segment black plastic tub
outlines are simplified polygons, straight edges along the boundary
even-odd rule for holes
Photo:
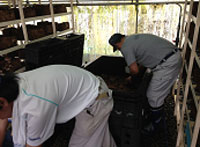
[[[118,147],[140,147],[141,137],[142,122],[142,118],[143,110],[146,104],[146,91],[148,87],[149,82],[151,79],[152,74],[143,74],[146,72],[141,72],[139,76],[133,77],[136,79],[132,82],[137,82],[135,87],[130,91],[122,90],[119,85],[119,87],[115,87],[115,89],[112,89],[113,91],[114,106],[110,116],[109,121],[110,130]],[[123,78],[126,77],[130,76],[126,71],[125,69],[127,65],[123,57],[103,56],[102,56],[84,68],[96,75],[105,77],[101,75],[108,75],[107,77],[113,78],[114,76],[118,76]],[[137,78],[141,78],[143,80],[137,80]],[[107,82],[106,78],[105,80],[104,78],[105,82]],[[109,83],[106,84],[109,85]]]
[[[69,35],[51,39],[49,39],[34,43],[27,45],[25,49],[26,69],[29,70],[37,68],[42,66],[54,64],[66,64],[73,65],[81,67],[82,66],[83,48],[84,40],[84,36],[83,34],[77,35],[79,34],[69,34]]]

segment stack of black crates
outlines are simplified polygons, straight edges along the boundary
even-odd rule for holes
[[[54,64],[68,64],[78,66],[82,66],[83,49],[84,39],[84,35],[82,34],[69,34],[64,36],[63,36],[38,42],[26,45],[25,51],[26,69],[29,70],[37,68],[42,66]]]
[[[147,105],[146,91],[148,87],[149,82],[151,79],[152,75],[147,73],[143,75],[142,80],[136,82],[138,82],[139,83],[134,83],[137,85],[135,90],[131,91],[126,91],[120,90],[120,88],[113,89],[113,92],[114,106],[110,116],[109,121],[110,130],[118,147],[141,147],[141,132],[143,121],[142,123],[144,109]],[[125,72],[125,67],[127,66],[125,60],[121,57],[102,56],[87,66],[85,69],[93,73],[93,74],[101,76],[102,74],[105,75],[110,75],[111,78],[116,75],[127,76],[129,75]]]

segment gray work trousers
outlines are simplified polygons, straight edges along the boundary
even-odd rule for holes
[[[112,136],[109,130],[108,119],[111,111],[113,107],[112,91],[108,89],[108,88],[104,81],[99,76],[100,82],[99,94],[106,93],[108,93],[108,95],[97,99],[89,106],[79,114],[76,116],[76,120],[75,127],[70,140],[69,147],[116,147],[116,145]]]
[[[154,108],[157,108],[163,105],[164,103],[165,98],[167,97],[170,92],[171,88],[173,85],[179,74],[182,63],[182,58],[180,53],[179,51],[175,53],[164,62],[156,67],[156,68],[152,70],[153,72],[153,76],[151,81],[147,90],[147,96],[150,106]]]

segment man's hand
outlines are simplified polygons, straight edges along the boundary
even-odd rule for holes
[[[129,67],[131,75],[132,73],[133,75],[138,73],[139,71],[139,70],[138,66],[136,62],[132,63]]]

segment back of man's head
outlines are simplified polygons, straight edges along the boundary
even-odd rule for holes
[[[126,36],[119,33],[114,33],[116,34],[113,34],[110,38],[108,42],[109,42],[109,44],[113,46],[113,52],[114,52],[118,49],[116,45],[117,43],[121,42],[122,38],[123,38]]]
[[[11,73],[10,73],[2,76],[0,76],[0,97],[1,97],[5,98],[8,102],[9,103],[14,101],[14,99],[15,101],[19,93],[19,89],[18,80],[19,79],[15,74]]]

